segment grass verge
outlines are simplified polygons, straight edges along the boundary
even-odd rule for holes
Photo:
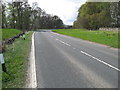
[[[87,40],[98,43],[110,46],[116,48],[120,48],[120,36],[119,38],[120,34],[120,33],[111,31],[92,31],[84,29],[60,29],[56,30],[53,30],[54,32],[70,36],[78,38],[85,40]]]
[[[16,35],[21,33],[21,31],[16,29],[0,29],[0,35],[2,35],[2,40],[8,39]]]
[[[7,46],[7,50],[4,54],[5,62],[7,70],[7,73],[4,73],[3,71],[2,78],[2,88],[20,88],[24,87],[25,83],[27,69],[27,65],[29,53],[30,52],[31,40],[32,32],[28,32],[30,33],[26,34],[26,40],[22,40],[24,39],[22,37],[18,39],[11,45],[7,45],[6,48]]]

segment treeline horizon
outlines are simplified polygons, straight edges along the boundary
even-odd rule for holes
[[[3,29],[6,28],[21,29],[19,30],[25,31],[37,29],[56,29],[63,28],[64,26],[63,21],[56,15],[47,14],[44,10],[39,7],[38,8],[38,3],[36,2],[33,3],[31,7],[29,3],[28,5],[28,2],[24,2],[24,1],[22,2],[16,2],[2,3],[2,27]]]
[[[100,28],[120,28],[120,2],[87,2],[81,6],[78,11],[78,14],[77,19],[74,23],[73,27],[76,28],[85,28],[91,30],[98,30]]]

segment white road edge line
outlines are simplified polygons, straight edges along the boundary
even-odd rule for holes
[[[120,71],[120,69],[117,68],[111,65],[110,64],[103,61],[87,53],[83,51],[81,51],[81,53],[86,55],[102,63],[118,71]]]
[[[30,58],[32,63],[31,64],[31,71],[32,69],[31,74],[31,88],[37,88],[37,81],[36,76],[36,72],[35,59],[35,50],[34,37],[34,32],[32,35],[32,40],[31,53],[31,58]]]
[[[71,45],[64,42],[58,39],[55,40],[59,41],[64,44],[68,46],[72,46]]]

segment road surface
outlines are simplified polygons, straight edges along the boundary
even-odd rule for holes
[[[118,52],[117,50],[104,45],[102,45],[79,39],[63,35],[62,35],[49,31],[47,32],[35,32],[34,36],[35,42],[35,57],[36,61],[37,84],[37,88],[117,88],[118,86],[118,72],[120,71],[118,68]]]

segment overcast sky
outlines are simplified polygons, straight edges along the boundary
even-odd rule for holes
[[[88,0],[29,0],[27,1],[31,4],[34,2],[38,2],[39,7],[43,9],[49,14],[57,15],[63,20],[64,24],[71,25],[72,25],[74,21],[75,21],[78,14],[78,10],[82,4],[83,4]]]

